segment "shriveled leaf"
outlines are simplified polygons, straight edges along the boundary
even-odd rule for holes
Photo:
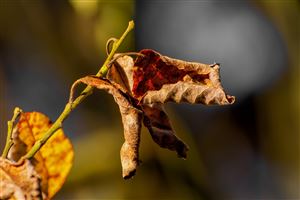
[[[42,179],[42,189],[45,194],[50,200],[54,195],[62,186],[72,166],[74,154],[72,145],[68,138],[64,134],[62,129],[58,129],[54,134],[44,145],[40,150],[35,156],[33,160],[33,164],[36,170]],[[17,160],[28,152],[37,140],[39,140],[46,131],[50,128],[52,124],[48,117],[41,113],[37,112],[30,112],[22,114],[19,121],[13,134],[14,144],[10,152],[9,157],[13,159],[13,160]]]
[[[207,105],[216,104],[221,105],[232,104],[234,101],[234,97],[225,94],[220,82],[219,73],[219,65],[217,64],[210,65],[192,62],[188,62],[163,56],[152,50],[147,49],[139,52],[145,56],[137,58],[134,65],[132,94],[140,100],[142,104],[163,103],[170,101],[178,103],[184,102],[191,103],[199,103]]]
[[[124,129],[124,135],[125,141],[122,147],[120,152],[123,178],[127,179],[133,176],[139,163],[139,154],[140,132],[141,128],[142,112],[138,109],[133,106],[129,96],[121,91],[120,86],[114,85],[107,80],[92,76],[88,76],[83,78],[79,79],[74,83],[72,87],[71,96],[73,95],[73,91],[75,87],[78,83],[83,83],[106,91],[111,94],[114,98],[119,107],[122,118],[123,125]]]
[[[144,124],[148,129],[154,141],[160,146],[177,152],[177,156],[185,158],[188,150],[188,146],[176,136],[167,115],[163,109],[163,104],[167,102],[173,102],[180,103],[185,102],[195,104],[214,105],[212,104],[223,105],[232,104],[235,99],[233,96],[227,95],[221,85],[219,74],[219,64],[210,65],[192,62],[188,62],[163,56],[152,50],[146,49],[137,54],[138,58],[134,61],[130,56],[115,55],[114,62],[107,75],[108,80],[104,80],[96,77],[86,77],[75,82],[75,85],[80,82],[102,89],[106,90],[113,95],[120,108],[125,134],[125,142],[121,150],[121,158],[123,169],[123,177],[131,177],[138,163],[137,149],[139,141],[140,123],[141,116],[140,111],[143,110]],[[70,97],[72,102],[73,89],[72,88]],[[133,107],[136,112],[132,111]],[[136,111],[138,107],[140,110]]]
[[[148,129],[154,141],[161,147],[176,151],[179,157],[186,157],[187,146],[179,139],[175,135],[168,118],[162,107],[164,103],[171,101],[178,103],[187,102],[185,103],[197,104],[199,103],[209,105],[215,104],[220,105],[232,104],[236,98],[229,95],[225,94],[224,90],[221,85],[219,74],[219,65],[215,64],[211,65],[192,62],[188,62],[163,56],[157,52],[148,49],[138,52],[144,56],[138,56],[136,60],[128,56],[124,56],[117,59],[109,72],[108,77],[110,81],[117,84],[135,99],[135,103],[139,104],[144,112],[144,124]]]
[[[152,104],[151,106],[147,105],[143,105],[144,117],[144,124],[148,129],[153,139],[160,147],[170,149],[168,150],[176,151],[178,156],[184,158],[188,157],[187,156],[186,152],[188,151],[188,146],[176,136],[170,122],[168,117],[163,108],[161,104]]]
[[[151,104],[147,105],[145,104],[141,106],[144,113],[144,121],[143,119],[144,124],[148,129],[150,133],[152,138],[160,147],[170,149],[168,150],[176,151],[178,156],[184,158],[188,157],[186,153],[188,149],[187,145],[176,136],[170,122],[168,117],[163,108],[163,104],[157,103],[155,104]],[[132,57],[126,56],[118,58],[112,67],[111,71],[108,73],[108,77],[111,81],[116,83],[121,86],[123,90],[129,90],[126,88],[130,88],[130,91],[133,87],[133,82],[134,62]]]
[[[15,199],[22,200],[38,200],[42,199],[42,195],[40,181],[40,177],[31,164],[29,160],[23,160],[18,163],[12,162],[6,159],[0,158],[0,199],[4,199],[11,200]]]

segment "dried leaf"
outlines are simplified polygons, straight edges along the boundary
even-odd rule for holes
[[[74,83],[72,87],[71,96],[75,87],[78,83],[83,83],[106,91],[111,94],[114,98],[119,107],[122,118],[124,129],[124,135],[125,141],[122,147],[120,152],[122,168],[123,170],[122,174],[124,179],[127,179],[133,176],[139,163],[139,154],[140,132],[141,128],[142,112],[138,109],[133,106],[129,96],[121,91],[120,86],[111,84],[108,80],[106,80],[96,77],[91,76],[87,76],[78,80]]]
[[[154,141],[160,146],[177,152],[178,156],[185,158],[188,149],[187,145],[183,142],[175,135],[167,115],[163,110],[162,104],[171,101],[178,103],[186,102],[194,104],[199,103],[207,105],[215,104],[220,105],[232,104],[236,98],[226,95],[221,85],[219,75],[219,64],[210,65],[192,62],[188,62],[163,56],[157,52],[149,49],[146,49],[139,52],[142,56],[138,56],[134,62],[130,56],[124,56],[117,59],[108,75],[110,81],[121,86],[122,90],[125,91],[135,99],[135,103],[139,104],[144,112],[144,124],[148,129]]]
[[[163,104],[170,101],[178,103],[186,102],[193,104],[199,103],[207,105],[215,104],[220,105],[232,104],[236,98],[225,93],[221,85],[219,75],[219,64],[210,65],[192,62],[188,62],[167,57],[149,49],[141,50],[135,61],[130,56],[126,56],[115,55],[115,60],[108,73],[107,77],[109,81],[94,77],[86,77],[75,82],[74,86],[79,82],[106,90],[113,95],[120,108],[125,134],[125,142],[121,151],[121,158],[124,177],[131,177],[131,172],[135,171],[138,161],[138,149],[141,115],[140,110],[143,110],[144,124],[148,129],[153,139],[159,146],[176,152],[179,157],[186,158],[188,149],[188,146],[176,136],[167,115],[163,109]],[[73,88],[71,91],[71,102],[73,95]]]
[[[40,182],[40,178],[38,174],[34,169],[29,160],[21,160],[21,162],[17,163],[12,162],[6,159],[0,158],[0,199],[4,199],[11,200],[15,199],[22,200],[38,200],[42,199],[42,195]]]
[[[216,104],[221,105],[232,104],[234,101],[234,97],[225,94],[220,82],[219,75],[219,65],[217,64],[210,65],[192,62],[188,62],[163,56],[152,50],[147,49],[139,52],[144,55],[137,58],[134,65],[132,94],[144,104],[161,103],[165,103],[171,101],[178,103],[184,102],[191,103],[201,103],[207,105]]]
[[[188,151],[188,146],[176,136],[170,122],[168,117],[163,108],[161,104],[153,104],[150,106],[147,105],[143,106],[144,116],[144,124],[148,129],[152,137],[152,138],[160,147],[170,149],[168,150],[176,151],[178,156],[184,158],[188,157],[187,156],[186,152]]]
[[[62,129],[58,129],[54,134],[44,145],[40,150],[35,156],[33,160],[33,164],[35,169],[42,178],[42,190],[50,200],[54,195],[62,186],[72,166],[74,153],[72,145],[68,138],[64,134]],[[10,158],[16,161],[22,156],[26,154],[31,148],[37,140],[41,138],[44,133],[51,127],[51,123],[48,117],[41,113],[37,112],[30,112],[22,114],[19,121],[13,134],[14,144],[9,154]]]

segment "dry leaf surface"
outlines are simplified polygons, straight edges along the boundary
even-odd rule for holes
[[[38,174],[35,170],[33,164],[32,166],[29,160],[23,160],[17,163],[10,161],[6,159],[0,158],[0,199],[4,199],[11,200],[15,199],[20,200],[37,200],[42,199],[42,195],[40,182],[40,178]]]
[[[147,49],[139,52],[144,55],[137,58],[134,64],[133,81],[133,85],[132,92],[136,98],[141,98],[142,104],[163,103],[171,101],[178,103],[185,102],[194,104],[195,103],[199,103],[207,105],[211,105],[215,104],[220,105],[232,104],[234,101],[234,97],[225,94],[220,82],[219,73],[219,64],[214,64],[210,65],[192,62],[188,62],[163,56],[152,50]]]

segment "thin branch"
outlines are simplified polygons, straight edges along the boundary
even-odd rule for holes
[[[56,121],[53,124],[42,137],[42,138],[37,141],[32,148],[28,151],[26,155],[20,159],[24,158],[31,159],[46,142],[56,131],[62,127],[62,125],[63,121],[67,118],[71,111],[77,107],[83,100],[93,92],[93,87],[89,86],[87,86],[75,100],[71,103],[67,103],[63,111]],[[134,22],[130,21],[127,28],[121,37],[113,43],[112,48],[107,58],[102,66],[96,75],[98,77],[105,77],[108,71],[109,67],[108,65],[111,60],[113,57],[116,51],[123,41],[127,35],[134,27]]]
[[[3,158],[6,158],[11,147],[12,147],[13,143],[12,135],[14,122],[15,122],[18,117],[22,112],[23,111],[19,108],[17,106],[14,110],[14,112],[13,116],[11,120],[7,122],[8,127],[7,132],[7,137],[6,142],[2,155]]]
[[[132,21],[130,21],[128,26],[124,33],[123,34],[120,39],[114,42],[110,53],[103,65],[99,71],[96,75],[98,77],[105,77],[109,69],[109,67],[108,65],[110,61],[113,57],[116,51],[125,38],[128,33],[134,28],[134,22]]]

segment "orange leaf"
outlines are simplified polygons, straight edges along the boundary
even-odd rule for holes
[[[58,129],[54,134],[44,145],[34,157],[33,162],[35,169],[42,178],[42,191],[46,194],[47,198],[51,199],[54,195],[62,186],[72,166],[73,158],[74,154],[72,145],[68,138],[64,134],[62,129]],[[13,135],[14,144],[10,152],[10,156],[13,160],[17,160],[28,152],[37,140],[39,140],[47,130],[51,127],[51,123],[48,117],[41,113],[37,112],[29,112],[22,114],[14,132]]]

